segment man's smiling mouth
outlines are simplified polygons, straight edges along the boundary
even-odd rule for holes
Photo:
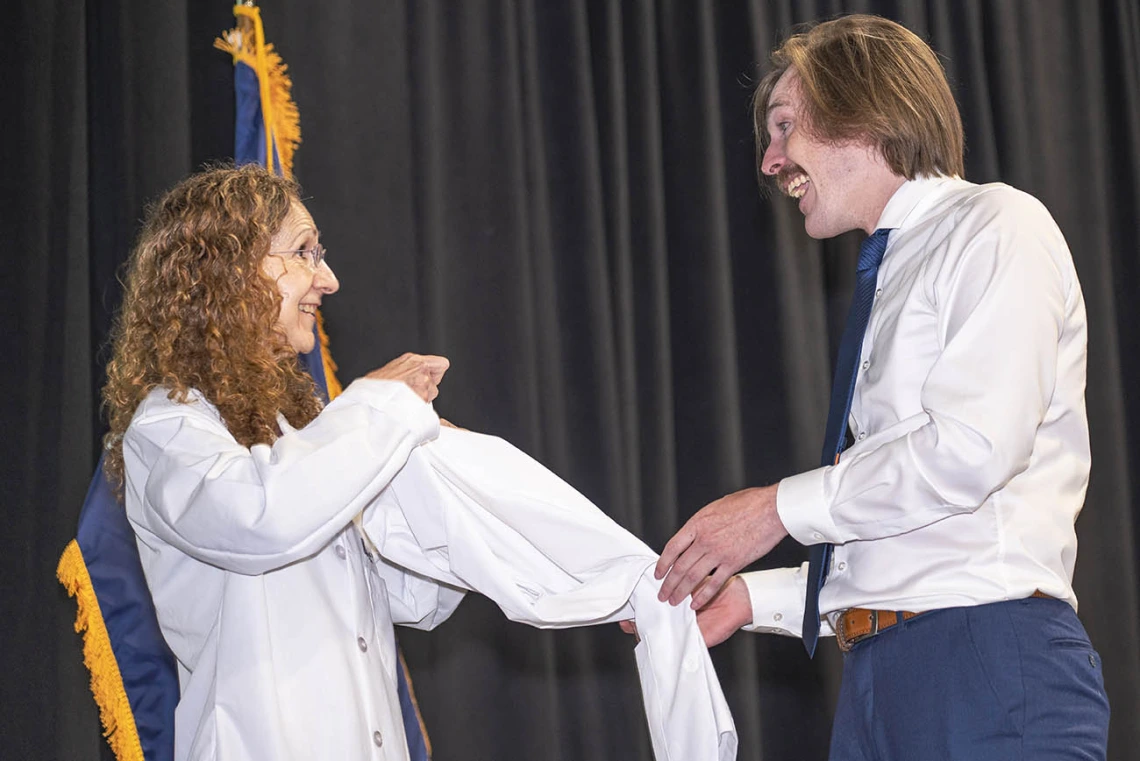
[[[801,199],[806,192],[807,188],[806,186],[810,179],[805,175],[801,174],[796,177],[787,184],[785,188],[786,194],[795,199]]]

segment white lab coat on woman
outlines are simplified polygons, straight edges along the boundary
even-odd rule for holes
[[[449,429],[439,438],[438,417],[401,382],[357,380],[304,429],[294,430],[282,421],[283,435],[271,446],[241,447],[229,433],[216,410],[197,393],[186,403],[173,402],[157,389],[141,405],[124,438],[126,505],[163,632],[179,664],[182,695],[176,714],[176,759],[408,759],[397,695],[393,622],[431,629],[452,614],[466,588],[492,597],[510,618],[540,626],[573,626],[636,617],[642,638],[637,651],[653,745],[659,759],[735,758],[736,733],[691,611],[657,603],[650,567],[657,556],[554,475],[502,440]]]

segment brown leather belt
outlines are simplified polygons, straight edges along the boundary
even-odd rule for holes
[[[894,626],[901,620],[908,620],[922,614],[906,611],[873,610],[862,608],[852,608],[841,613],[836,622],[836,640],[841,651],[848,652],[857,643]],[[1036,590],[1030,597],[1053,599],[1051,596]]]

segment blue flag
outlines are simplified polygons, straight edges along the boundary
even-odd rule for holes
[[[134,534],[123,508],[104,477],[101,457],[80,514],[77,536],[66,548],[57,569],[58,578],[77,602],[76,632],[84,632],[84,660],[91,676],[91,688],[99,708],[105,735],[118,761],[171,761],[174,750],[174,714],[180,692],[174,657],[162,637],[141,566]]]

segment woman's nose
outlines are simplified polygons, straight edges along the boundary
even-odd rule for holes
[[[339,282],[334,272],[326,261],[322,261],[317,270],[314,277],[314,287],[326,294],[331,294],[339,290]]]

